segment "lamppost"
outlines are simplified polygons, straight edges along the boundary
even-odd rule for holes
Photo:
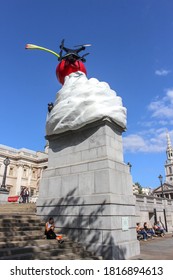
[[[160,181],[162,194],[162,198],[164,198],[163,187],[163,182],[162,184],[163,177],[164,176],[160,175],[158,177]]]
[[[6,182],[7,168],[10,163],[10,161],[8,157],[6,158],[5,159],[3,162],[5,166],[3,178],[1,188],[6,189],[6,185],[5,184]]]
[[[163,185],[163,181],[162,183],[163,177],[164,176],[160,175],[158,177],[160,181],[162,194],[162,198],[164,198]],[[167,225],[166,212],[164,208],[163,211],[165,223],[165,226],[167,232],[168,230]]]

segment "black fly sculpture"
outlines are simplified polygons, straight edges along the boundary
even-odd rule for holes
[[[52,103],[48,103],[48,112],[50,113],[54,106],[55,105],[51,102]]]

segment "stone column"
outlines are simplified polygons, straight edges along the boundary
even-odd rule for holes
[[[43,173],[43,177],[41,181],[39,197],[37,204],[37,214],[44,219],[53,216],[58,227],[71,238],[81,243],[89,249],[93,251],[98,255],[102,255],[104,259],[126,259],[139,254],[139,243],[136,238],[136,232],[135,228],[136,222],[135,203],[135,199],[132,192],[132,179],[128,167],[123,161],[122,132],[122,128],[108,119],[104,119],[87,125],[79,130],[66,132],[61,134],[48,137],[49,143],[48,168]]]
[[[17,168],[18,167],[17,175],[16,186],[16,194],[19,195],[20,195],[21,189],[21,185],[23,170],[23,164],[18,164]]]
[[[27,186],[30,187],[32,174],[32,166],[28,166],[28,177]]]

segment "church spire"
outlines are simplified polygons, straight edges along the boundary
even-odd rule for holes
[[[167,135],[167,150],[166,148],[167,160],[169,162],[173,162],[173,148],[171,142],[170,136],[168,132],[167,133],[166,137]]]
[[[165,171],[166,179],[166,183],[173,185],[173,148],[171,142],[170,136],[168,132],[167,131],[166,137],[167,135],[167,147],[166,151],[167,159],[165,165]]]

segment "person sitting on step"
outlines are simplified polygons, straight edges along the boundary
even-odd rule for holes
[[[144,222],[144,226],[143,227],[144,229],[147,233],[148,237],[151,237],[153,240],[153,236],[156,236],[155,231],[153,228],[149,227],[148,223],[146,222]]]
[[[141,227],[140,224],[141,223],[136,223],[136,230],[137,234],[142,235],[144,241],[147,241],[148,235],[147,237],[147,233],[144,229],[144,228]]]
[[[60,244],[64,242],[64,239],[63,241],[62,235],[56,234],[54,231],[55,227],[54,220],[51,216],[48,221],[45,225],[45,234],[47,239],[54,239],[58,240],[58,241]]]
[[[155,222],[157,223],[154,223],[153,229],[154,229],[156,234],[162,236],[160,237],[164,237],[165,234],[165,230],[159,221]]]

